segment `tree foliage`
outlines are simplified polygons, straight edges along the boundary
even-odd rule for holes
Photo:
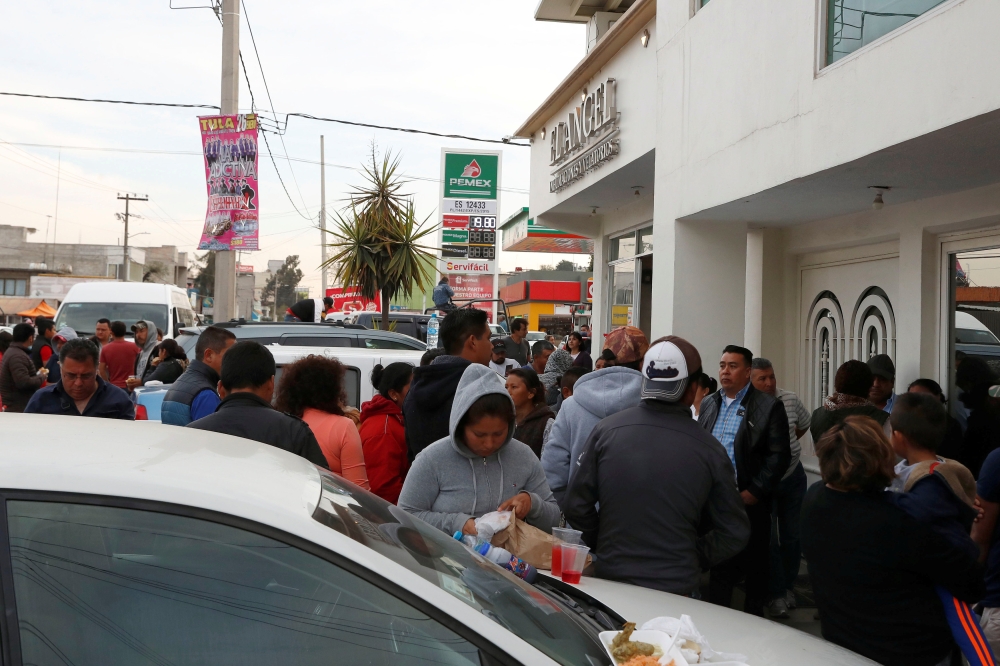
[[[554,270],[563,271],[576,271],[576,266],[573,261],[567,259],[563,259],[558,262]]]
[[[271,303],[273,307],[274,318],[277,319],[278,314],[295,303],[296,299],[296,290],[303,277],[303,271],[299,268],[300,262],[299,255],[291,255],[286,257],[284,264],[268,279],[262,291],[262,303]]]
[[[347,206],[340,212],[334,213],[335,229],[328,231],[334,240],[328,245],[334,253],[324,266],[330,267],[344,286],[356,286],[365,298],[372,299],[381,293],[382,327],[388,329],[389,302],[399,293],[409,298],[415,290],[422,291],[433,281],[429,269],[435,258],[433,248],[422,244],[435,229],[435,225],[426,225],[429,217],[418,223],[411,197],[401,191],[406,182],[399,174],[399,159],[386,152],[381,161],[373,145],[370,164],[363,164],[365,184],[353,189]]]
[[[201,296],[214,296],[216,253],[210,251],[200,256],[195,255],[193,263],[198,272],[193,281],[194,286],[198,291]]]

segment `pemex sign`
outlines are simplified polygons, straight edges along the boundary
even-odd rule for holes
[[[444,168],[444,199],[496,199],[498,187],[499,155],[493,154],[446,153]]]

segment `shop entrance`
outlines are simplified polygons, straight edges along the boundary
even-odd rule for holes
[[[651,332],[652,288],[652,253],[653,249],[652,226],[644,228],[611,238],[609,242],[609,259],[607,275],[608,295],[607,323],[609,331],[622,326],[634,326],[640,328],[649,337]]]
[[[950,277],[949,320],[942,329],[948,331],[949,386],[943,388],[949,393],[950,412],[962,427],[966,434],[961,460],[977,472],[984,456],[992,446],[984,446],[995,440],[989,433],[1000,425],[1000,405],[987,394],[991,386],[1000,383],[1000,239],[990,238],[998,244],[980,249],[949,254]]]

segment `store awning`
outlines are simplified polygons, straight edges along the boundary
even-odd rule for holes
[[[501,225],[502,237],[502,246],[505,251],[539,252],[573,254],[594,254],[594,240],[588,237],[542,226],[529,216],[529,209],[525,207],[511,216]]]

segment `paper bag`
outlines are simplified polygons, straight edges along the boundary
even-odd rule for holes
[[[495,534],[491,542],[493,546],[503,548],[538,569],[551,570],[551,563],[552,545],[562,543],[558,538],[524,522],[517,518],[509,527]],[[586,565],[591,564],[591,555],[587,554]]]

